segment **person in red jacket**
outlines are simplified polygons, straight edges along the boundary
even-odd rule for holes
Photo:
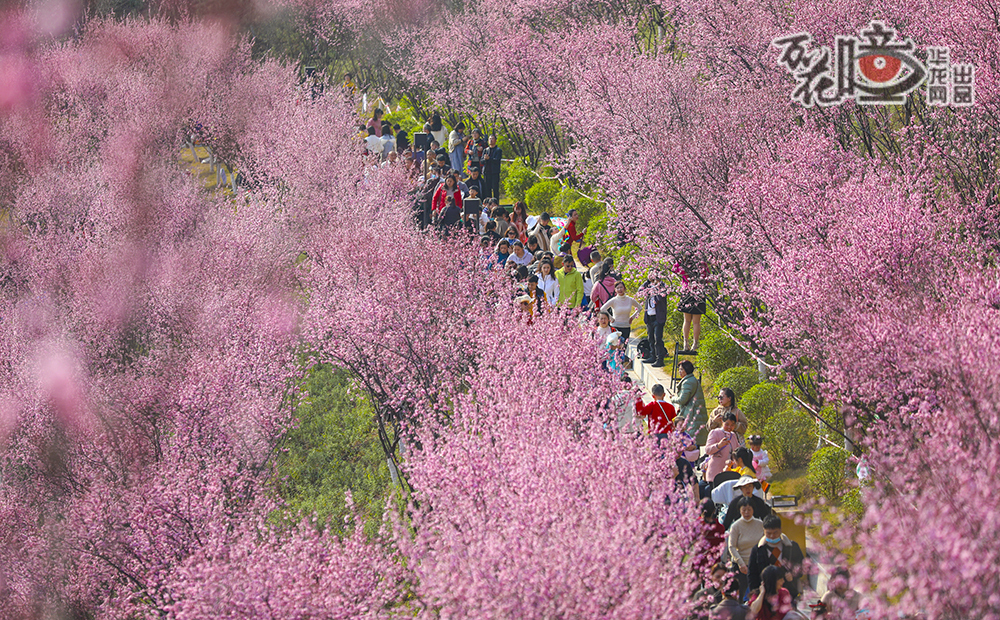
[[[568,248],[565,250],[559,249],[568,253],[572,249],[572,244],[576,243],[582,240],[586,232],[586,228],[578,232],[576,227],[579,220],[579,212],[573,208],[567,214],[566,231],[566,235],[563,239],[563,247]]]
[[[666,439],[673,430],[672,420],[676,417],[676,411],[672,404],[665,401],[665,391],[662,385],[656,383],[651,390],[653,401],[644,405],[640,397],[636,403],[636,414],[648,419],[650,434],[659,439]]]
[[[447,176],[437,189],[434,194],[432,201],[432,220],[435,216],[439,216],[446,206],[446,196],[450,194],[453,198],[455,205],[463,205],[461,190],[458,186],[457,177],[453,174]]]

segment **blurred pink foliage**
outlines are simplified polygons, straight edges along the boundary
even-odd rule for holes
[[[58,44],[47,41],[21,14],[9,13],[2,50],[32,72],[29,90],[15,94],[0,114],[6,186],[0,204],[0,503],[0,617],[18,619],[87,615],[100,618],[327,618],[388,617],[402,610],[501,618],[571,612],[574,617],[678,617],[687,611],[686,593],[698,583],[693,563],[707,552],[689,506],[673,498],[667,470],[646,445],[603,431],[607,400],[624,388],[596,369],[600,361],[578,325],[552,318],[539,330],[510,314],[503,281],[479,269],[473,248],[416,231],[400,171],[366,167],[353,134],[353,103],[333,95],[303,103],[293,70],[254,61],[229,24],[215,21],[89,21],[80,36]],[[268,518],[280,505],[270,485],[274,455],[291,420],[303,350],[311,360],[346,365],[374,398],[379,416],[408,436],[403,468],[414,502],[400,520],[369,541],[359,528],[341,540],[309,523],[277,527]],[[236,197],[206,190],[177,160],[184,132],[199,122],[250,182]],[[456,495],[458,481],[504,499],[487,507]],[[461,539],[437,529],[447,514],[471,526]],[[540,403],[531,390],[541,371],[553,391]],[[499,542],[504,538],[522,545],[522,554]]]

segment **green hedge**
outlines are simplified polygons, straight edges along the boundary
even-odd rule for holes
[[[538,181],[538,176],[525,163],[523,159],[518,159],[508,164],[506,162],[502,167],[506,169],[506,173],[503,177],[503,192],[506,197],[512,201],[524,201],[528,192]]]
[[[552,209],[550,213],[554,215],[564,215],[573,208],[574,203],[584,197],[578,190],[568,187],[562,187],[553,202]]]
[[[739,399],[752,388],[760,383],[759,376],[757,369],[749,366],[737,366],[729,369],[718,375],[714,383],[714,389],[719,390],[723,388],[731,388]]]
[[[815,422],[813,417],[803,410],[789,406],[777,412],[768,419],[764,427],[764,446],[778,469],[794,469],[803,467],[808,463],[815,446]]]
[[[537,214],[544,212],[552,213],[554,202],[561,189],[560,184],[553,180],[545,180],[534,184],[527,192],[525,198],[530,212]]]
[[[816,451],[809,460],[807,480],[812,490],[832,502],[838,501],[845,491],[847,478],[845,472],[848,453],[844,450],[836,447],[828,446]]]
[[[746,365],[752,359],[740,346],[720,330],[714,330],[702,335],[702,339],[698,349],[698,361],[700,366],[717,376],[732,368]]]
[[[605,207],[603,203],[584,197],[582,197],[572,203],[571,208],[577,210],[580,214],[580,227],[588,227],[593,219],[601,215],[605,212]]]
[[[859,521],[864,514],[866,509],[863,499],[861,488],[852,488],[843,497],[841,501],[841,507],[846,515],[850,517],[854,522]]]
[[[743,394],[739,401],[739,407],[747,417],[751,429],[755,431],[763,431],[771,418],[786,407],[787,399],[783,392],[781,386],[771,383],[761,383],[751,388]]]

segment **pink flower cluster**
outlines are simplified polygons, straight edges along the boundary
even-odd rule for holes
[[[124,24],[92,20],[79,38],[55,46],[36,39],[12,51],[23,65],[37,67],[32,92],[0,111],[0,139],[5,146],[0,262],[0,617],[29,619],[83,614],[100,618],[347,618],[410,615],[476,616],[681,617],[688,609],[687,596],[699,583],[694,563],[707,553],[691,507],[676,496],[667,467],[646,444],[603,430],[609,400],[624,388],[597,369],[600,361],[579,327],[552,315],[530,326],[518,322],[503,299],[502,282],[477,266],[475,249],[416,231],[402,175],[390,169],[366,170],[353,141],[352,103],[331,96],[300,103],[294,72],[271,62],[257,64],[223,24],[153,21]],[[398,459],[395,441],[404,441],[402,467],[409,509],[371,541],[360,530],[340,540],[312,523],[280,527],[269,519],[279,505],[270,482],[275,454],[290,423],[302,356],[349,367],[374,400],[382,436]],[[201,122],[249,182],[236,196],[207,191],[178,161],[182,129]]]

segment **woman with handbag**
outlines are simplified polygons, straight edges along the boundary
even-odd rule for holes
[[[616,284],[616,280],[610,273],[612,265],[605,261],[601,264],[594,281],[591,297],[593,308],[602,308],[606,302],[614,296],[614,291]]]

